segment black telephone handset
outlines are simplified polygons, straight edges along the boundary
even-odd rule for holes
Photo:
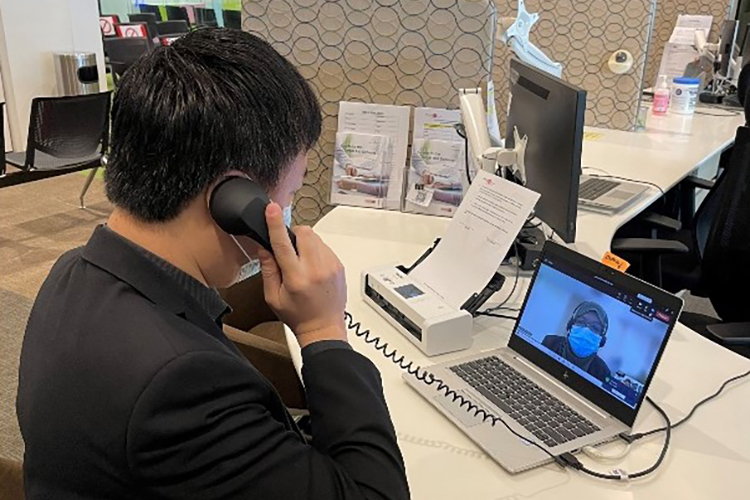
[[[223,180],[215,187],[210,196],[209,209],[212,217],[222,230],[232,235],[249,237],[258,243],[269,252],[273,253],[265,213],[266,206],[270,203],[270,199],[262,187],[250,179],[244,177],[234,176]],[[296,239],[293,232],[287,228],[290,239],[296,251]]]

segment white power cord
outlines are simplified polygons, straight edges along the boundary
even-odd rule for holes
[[[628,443],[620,452],[612,454],[606,454],[596,448],[592,446],[586,446],[582,448],[583,453],[590,458],[599,461],[613,461],[621,459],[625,457],[629,452],[632,445]]]

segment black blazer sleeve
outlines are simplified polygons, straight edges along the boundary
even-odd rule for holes
[[[202,352],[183,354],[167,364],[154,376],[137,401],[130,419],[127,435],[127,452],[129,467],[137,482],[165,498],[225,499],[229,498],[338,499],[403,499],[409,496],[403,463],[383,397],[379,374],[369,360],[351,350],[331,349],[316,353],[305,360],[304,373],[315,443],[308,445],[269,414],[266,405],[272,389],[241,360],[228,353]]]

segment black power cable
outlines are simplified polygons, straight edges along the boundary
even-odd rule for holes
[[[666,433],[664,443],[661,451],[656,461],[651,466],[647,468],[632,474],[619,470],[619,474],[613,474],[603,473],[589,469],[585,466],[571,453],[565,453],[556,458],[557,462],[568,466],[589,475],[597,478],[609,480],[626,481],[639,478],[644,477],[656,471],[663,462],[668,450],[671,437],[671,431],[673,427],[669,418],[665,411],[651,399],[647,398],[648,400],[661,415],[667,423],[665,427]]]
[[[714,393],[700,401],[692,408],[688,414],[676,423],[670,426],[673,429],[679,427],[692,417],[698,408],[719,396],[730,383],[743,378],[750,376],[750,369],[748,371],[730,378],[723,382],[719,388]],[[640,433],[632,434],[626,439],[631,442],[632,442],[657,433],[662,432],[667,430],[667,427],[661,427]],[[655,404],[651,398],[647,396],[648,401],[655,405]]]
[[[468,136],[466,132],[465,126],[461,123],[455,123],[454,127],[458,135],[464,139],[465,151],[465,166],[467,181],[470,185],[472,181],[470,173],[469,148]]]

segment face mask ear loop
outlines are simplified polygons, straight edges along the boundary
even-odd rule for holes
[[[230,235],[231,238],[235,243],[242,253],[246,258],[248,262],[248,263],[253,261],[242,246],[240,245],[238,241],[234,235]]]

